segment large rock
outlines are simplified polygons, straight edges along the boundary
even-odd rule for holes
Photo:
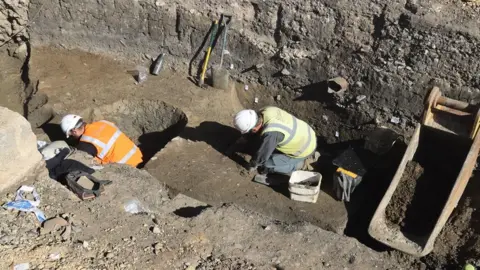
[[[19,114],[12,111],[4,107],[0,107],[0,192],[11,186],[18,184],[32,174],[43,163],[41,155],[37,150],[36,143],[36,137],[33,133],[29,122]]]

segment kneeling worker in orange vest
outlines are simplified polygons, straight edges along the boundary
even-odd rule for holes
[[[88,153],[95,157],[95,160],[101,164],[114,163],[127,164],[136,167],[142,162],[142,154],[139,148],[122,132],[112,123],[104,120],[88,124],[78,115],[69,114],[69,115],[64,116],[61,122],[61,127],[67,138],[70,136],[80,140],[77,149]]]

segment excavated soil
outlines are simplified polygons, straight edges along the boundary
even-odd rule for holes
[[[389,204],[386,209],[385,213],[388,220],[391,221],[392,225],[398,225],[401,227],[405,227],[404,221],[407,210],[411,203],[415,194],[415,190],[417,181],[422,175],[424,171],[420,164],[414,161],[411,161],[406,164],[405,171],[395,192]]]
[[[433,229],[440,214],[441,213],[468,152],[471,142],[460,137],[426,128],[421,130],[418,148],[414,156],[412,161],[407,164],[404,174],[396,190],[393,195],[391,203],[387,207],[386,212],[387,218],[394,224],[399,226],[402,231],[408,235],[423,236],[429,234]]]

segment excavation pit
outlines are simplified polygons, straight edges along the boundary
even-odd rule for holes
[[[123,132],[138,145],[143,154],[144,163],[139,166],[142,167],[159,151],[172,139],[178,135],[183,130],[187,123],[187,117],[181,110],[159,100],[121,100],[111,104],[102,106],[86,112],[82,115],[87,122],[103,120],[111,121]]]

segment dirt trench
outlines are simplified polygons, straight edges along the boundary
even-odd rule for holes
[[[112,122],[133,141],[140,149],[143,155],[143,163],[138,167],[143,168],[156,153],[160,151],[167,143],[180,134],[187,124],[188,120],[185,114],[179,109],[162,101],[154,100],[136,99],[138,100],[120,100],[113,103],[85,110],[78,114],[88,123],[104,120]],[[61,117],[57,117],[56,119],[42,126],[42,130],[48,136],[50,141],[61,140],[65,140],[65,136],[61,130],[59,124]]]
[[[121,100],[109,105],[105,105],[90,111],[85,119],[88,121],[93,121],[106,120],[114,123],[129,137],[137,144],[142,152],[144,163],[140,166],[143,166],[172,139],[178,135],[184,128],[188,121],[187,117],[181,110],[170,105],[162,101],[148,100]]]
[[[385,125],[409,136],[423,108],[422,101],[432,84],[441,85],[449,96],[475,102],[479,101],[478,63],[473,60],[478,53],[478,22],[472,17],[478,10],[475,6],[449,1],[392,1],[388,3],[357,1],[275,1],[271,3],[210,1],[211,5],[202,5],[193,1],[174,1],[174,5],[165,5],[165,1],[135,2],[120,0],[114,5],[98,2],[80,6],[70,0],[61,2],[31,0],[32,44],[52,46],[53,50],[33,60],[39,79],[39,91],[47,95],[58,115],[44,130],[52,137],[63,138],[57,126],[58,116],[75,111],[90,121],[105,119],[114,122],[139,145],[147,162],[175,136],[183,135],[187,143],[201,141],[206,143],[195,153],[203,163],[189,163],[192,153],[187,153],[172,164],[165,160],[166,168],[180,171],[181,178],[170,180],[187,192],[191,192],[217,202],[227,197],[257,203],[259,194],[265,195],[264,201],[274,198],[282,202],[262,210],[278,216],[286,212],[293,220],[308,220],[322,227],[322,212],[316,209],[290,204],[285,197],[271,195],[272,191],[244,185],[242,178],[227,178],[220,169],[212,175],[208,167],[214,165],[235,175],[241,170],[218,160],[223,146],[235,134],[230,128],[225,132],[216,132],[209,123],[216,122],[227,127],[231,120],[231,108],[217,106],[213,99],[205,98],[214,89],[198,89],[170,75],[171,69],[193,77],[201,63],[202,47],[207,39],[212,16],[216,18],[221,11],[234,11],[238,17],[232,29],[227,64],[234,67],[230,74],[238,80],[238,94],[245,108],[258,108],[265,105],[277,105],[292,112],[312,125],[319,136],[319,148],[326,152],[317,168],[324,174],[323,195],[332,199],[328,192],[334,168],[330,163],[332,157],[349,145],[356,144],[377,125]],[[346,227],[339,230],[380,252],[390,251],[397,260],[404,258],[370,238],[367,233],[368,223],[392,176],[404,150],[403,144],[387,157],[376,158],[366,157],[366,163],[372,163],[368,173],[349,204],[334,204],[331,214],[345,210]],[[478,194],[467,192],[439,237],[432,254],[421,260],[429,268],[453,267],[477,256],[479,252],[478,245]],[[432,184],[441,174],[439,169],[438,174],[413,177],[395,194],[392,205],[387,209],[394,223],[406,231],[421,235],[433,225],[423,221],[434,220],[452,182],[445,181],[431,189]],[[128,65],[150,64],[150,57],[166,51],[165,75],[151,78],[144,85],[135,85],[133,80],[124,80],[125,70],[102,56],[81,54],[77,51],[59,50],[60,47],[95,52],[136,61]],[[325,79],[340,75],[346,77],[351,86],[344,96],[335,97],[325,92]],[[437,160],[424,162],[420,156],[417,162],[427,170],[435,164],[444,164],[445,169],[463,158],[439,155]],[[74,62],[60,61],[51,55],[77,55]],[[244,192],[251,197],[238,198],[242,192],[224,191],[235,188],[241,183]],[[218,38],[211,63],[218,63]],[[219,178],[218,182],[204,184],[203,178]],[[432,206],[429,192],[439,197]],[[398,125],[391,122],[393,116],[401,117]],[[193,170],[189,166],[198,168],[198,175],[189,175]],[[356,97],[365,95],[364,101],[356,102]],[[179,98],[176,91],[189,92]],[[459,149],[451,149],[445,153],[457,153]],[[406,261],[419,261],[407,256]],[[437,153],[435,149],[426,149],[430,153]],[[169,172],[162,168],[161,175]],[[244,85],[251,86],[246,92]]]
[[[47,72],[48,68],[42,67],[46,81],[42,82],[50,87],[42,89],[52,95],[55,107],[66,113],[65,103],[88,121],[105,119],[116,123],[120,129],[139,144],[148,159],[154,155],[175,136],[186,137],[189,144],[201,139],[212,144],[200,147],[196,151],[180,154],[181,148],[171,145],[168,155],[181,155],[182,159],[171,156],[150,162],[153,167],[158,166],[158,162],[162,163],[158,177],[193,197],[218,201],[222,192],[236,200],[243,191],[252,196],[243,198],[239,201],[259,202],[256,196],[279,200],[287,207],[293,207],[290,214],[294,220],[308,220],[322,227],[322,215],[309,211],[318,211],[318,207],[287,204],[288,198],[269,194],[275,191],[259,190],[258,186],[247,186],[239,181],[249,181],[235,177],[233,183],[222,175],[226,172],[216,172],[207,166],[217,166],[217,153],[210,148],[230,142],[234,134],[230,127],[226,133],[216,129],[219,125],[200,125],[196,128],[189,127],[188,123],[203,123],[202,115],[206,115],[209,120],[218,119],[229,122],[231,114],[214,112],[218,108],[214,98],[207,98],[205,104],[202,95],[217,95],[214,89],[198,89],[192,85],[181,89],[185,94],[178,95],[180,81],[175,79],[176,74],[165,74],[159,77],[150,77],[145,85],[135,85],[133,79],[125,86],[127,75],[121,69],[115,70],[113,62],[108,64],[97,57],[87,57],[80,54],[86,70],[74,69],[75,73],[70,73],[69,67],[65,68],[64,63],[56,61],[76,84],[79,77],[85,84],[81,91],[71,93],[74,98],[65,99],[60,97],[69,86],[69,82],[59,78],[61,71],[56,67]],[[368,226],[371,216],[388,185],[405,150],[404,145],[398,144],[389,156],[379,157],[365,156],[366,165],[370,168],[361,185],[355,192],[351,203],[347,204],[348,222],[344,233],[359,240],[379,252],[390,252],[395,260],[404,261],[418,265],[424,264],[428,267],[443,267],[472,258],[476,248],[469,243],[475,241],[475,233],[468,233],[472,230],[460,226],[455,220],[468,220],[467,225],[471,222],[467,215],[470,207],[459,207],[441,235],[433,253],[420,261],[410,257],[401,256],[370,238],[367,233]],[[334,169],[329,160],[351,144],[361,148],[363,143],[359,140],[332,143],[320,142],[319,147],[324,154],[317,168],[324,176],[322,191],[328,196],[331,176]],[[268,90],[263,88],[255,88],[245,91],[240,84],[237,90],[240,100],[245,104],[249,104],[255,95],[263,93],[262,104],[256,104],[255,108],[267,104],[283,106],[297,112],[302,105],[286,99],[279,101],[268,98]],[[109,70],[103,75],[110,79],[106,81],[101,77],[91,77],[97,67],[96,61],[103,61],[99,68]],[[286,210],[267,207],[258,211],[265,211],[274,216],[281,217]],[[469,241],[451,241],[452,234],[468,237]],[[88,89],[96,89],[99,85],[105,86],[103,93],[88,91]],[[205,185],[204,179],[219,178],[210,185]],[[202,159],[203,165],[191,162]],[[233,176],[239,172],[229,169]],[[198,170],[198,176],[189,174]],[[230,193],[225,193],[224,189],[232,189]],[[169,83],[165,84],[163,78],[168,78]],[[189,135],[192,131],[196,131],[196,136]],[[453,149],[447,153],[453,153],[459,149]],[[196,101],[204,106],[195,105]],[[185,148],[192,151],[197,148]],[[65,57],[66,63],[71,60]],[[308,115],[307,110],[301,113]],[[162,90],[156,85],[162,85]],[[439,164],[445,164],[445,159]],[[222,164],[219,168],[228,166]],[[236,183],[241,183],[240,189]],[[78,64],[74,62],[72,68]],[[158,100],[160,96],[164,101]],[[134,95],[128,95],[133,91]],[[56,125],[57,135],[59,131]]]

